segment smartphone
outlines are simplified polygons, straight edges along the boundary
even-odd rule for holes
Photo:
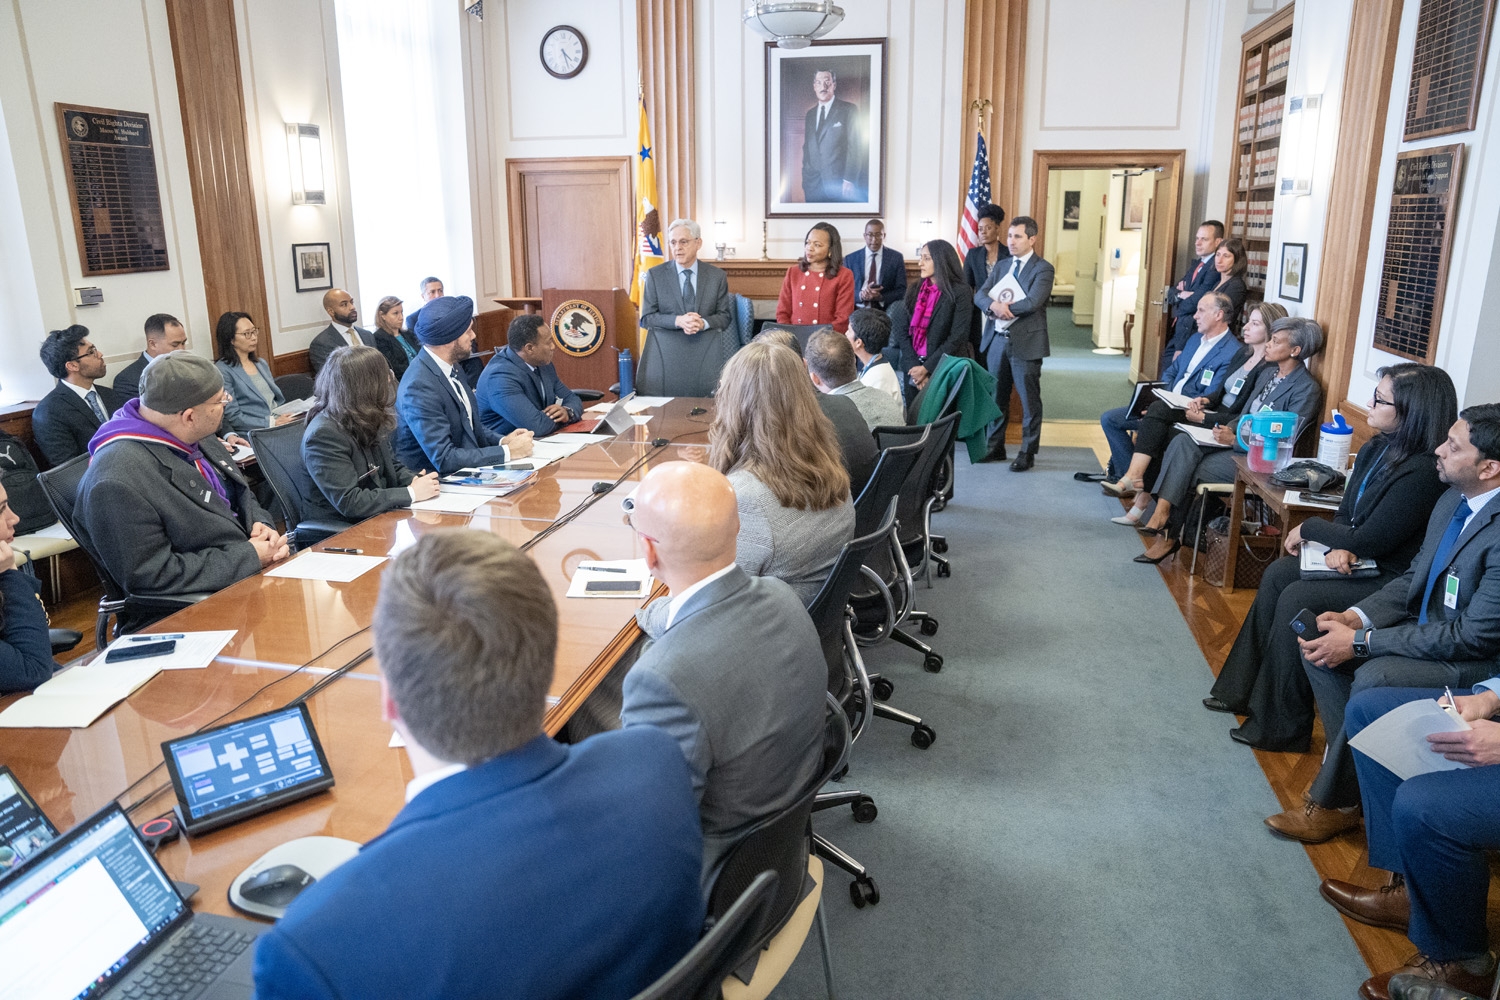
[[[1323,635],[1317,624],[1317,615],[1304,607],[1288,625],[1301,639],[1310,641]]]
[[[165,640],[156,642],[128,643],[110,650],[105,657],[105,662],[110,663],[128,660],[153,657],[171,654],[175,651],[176,640]]]
[[[585,592],[637,592],[642,589],[640,580],[591,580],[586,583]]]

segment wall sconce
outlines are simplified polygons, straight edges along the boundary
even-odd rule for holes
[[[322,205],[326,204],[319,126],[314,125],[286,123],[286,127],[293,205]]]
[[[727,222],[723,220],[717,220],[713,222],[715,246],[717,254],[717,260],[722,261],[726,260],[726,254],[727,242],[726,238],[727,230]]]
[[[1281,154],[1285,159],[1282,165],[1279,195],[1306,196],[1310,194],[1316,152],[1318,127],[1322,95],[1302,95],[1288,98],[1285,122],[1282,132]]]

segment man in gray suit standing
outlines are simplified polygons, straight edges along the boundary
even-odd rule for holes
[[[675,737],[687,760],[699,805],[704,841],[703,886],[706,894],[725,855],[750,825],[789,806],[814,781],[821,763],[827,669],[814,625],[791,588],[777,578],[748,576],[734,563],[739,523],[735,493],[724,475],[699,463],[671,462],[651,470],[638,488],[630,517],[652,571],[672,592],[636,614],[647,641],[623,682],[623,726],[652,725]]]
[[[853,103],[836,99],[837,76],[829,68],[815,71],[813,86],[817,103],[807,112],[804,126],[802,184],[805,203],[862,201],[865,195],[856,189],[857,168],[853,161],[857,146],[854,135],[858,110]]]
[[[330,324],[314,338],[309,347],[309,360],[313,376],[317,375],[330,354],[339,347],[350,346],[376,346],[373,332],[357,327],[358,311],[349,292],[342,289],[330,289],[323,297],[322,304],[331,319]]]
[[[1019,392],[1023,409],[1023,435],[1020,451],[1011,466],[1012,471],[1026,471],[1033,466],[1039,440],[1042,418],[1040,379],[1042,360],[1050,354],[1046,307],[1054,281],[1054,267],[1033,251],[1039,229],[1034,218],[1019,215],[1011,221],[1006,242],[1012,256],[998,261],[973,300],[986,317],[980,346],[988,372],[997,379],[996,401],[1002,415],[990,426],[988,461],[1003,461],[1006,457],[1005,441],[1012,385]],[[992,298],[990,291],[1008,275],[1012,275],[1021,288],[1021,297]],[[1009,321],[1007,327],[1001,330],[996,321]]]
[[[700,226],[691,219],[676,219],[667,227],[668,247],[673,259],[649,270],[643,284],[640,325],[648,330],[637,378],[637,391],[644,396],[710,396],[717,386],[720,370],[738,345],[732,331],[733,303],[724,271],[697,258],[702,242]]]

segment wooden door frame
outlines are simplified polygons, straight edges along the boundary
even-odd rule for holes
[[[1031,204],[1032,214],[1038,225],[1037,253],[1045,258],[1045,239],[1050,172],[1054,170],[1137,168],[1155,168],[1170,169],[1172,178],[1172,205],[1169,230],[1169,275],[1175,271],[1181,220],[1181,196],[1186,153],[1185,149],[1167,150],[1116,150],[1037,150],[1033,152]],[[1162,345],[1160,331],[1142,329],[1139,333],[1143,358],[1160,352]]]
[[[509,158],[505,160],[512,294],[539,297],[543,290],[529,288],[524,220],[523,175],[533,168],[560,173],[597,173],[612,169],[618,174],[624,198],[619,210],[624,237],[623,260],[634,260],[634,239],[636,228],[634,213],[633,156],[600,156],[568,158]],[[566,238],[587,239],[586,234],[568,234]],[[629,284],[630,274],[621,279],[620,288]]]

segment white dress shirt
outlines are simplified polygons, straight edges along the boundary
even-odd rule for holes
[[[1224,331],[1211,339],[1206,337],[1202,339],[1198,348],[1188,364],[1184,367],[1182,376],[1173,387],[1173,392],[1183,393],[1189,378],[1214,347],[1218,344],[1220,338],[1228,333],[1227,326]]]
[[[712,582],[726,575],[737,567],[734,562],[726,566],[684,589],[681,593],[671,596],[664,629],[670,629],[683,605],[696,593]]]
[[[467,770],[467,765],[460,763],[454,763],[438,769],[416,777],[406,784],[405,802],[409,803],[421,792],[447,778]]]

